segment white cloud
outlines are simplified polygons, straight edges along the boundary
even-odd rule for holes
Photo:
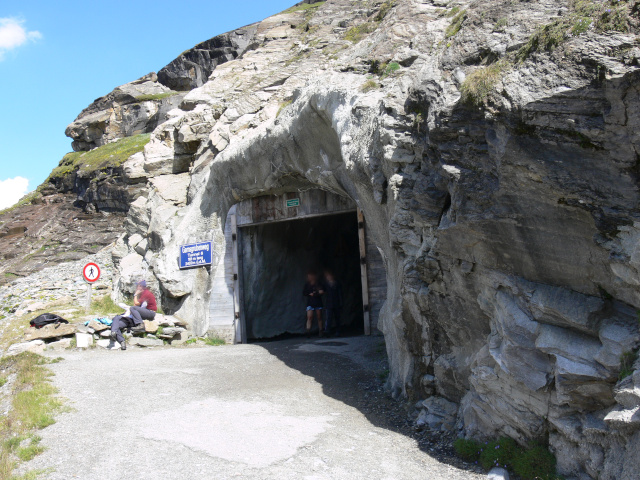
[[[4,180],[0,180],[0,210],[4,209],[13,205],[19,201],[24,195],[28,193],[28,185],[29,183],[28,179],[19,176],[17,177]]]
[[[0,18],[0,60],[2,60],[5,53],[10,50],[14,49],[30,41],[34,41],[43,37],[39,31],[27,31],[23,25],[24,21],[13,18]]]

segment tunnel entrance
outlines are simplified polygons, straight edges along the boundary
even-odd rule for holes
[[[331,270],[342,286],[344,303],[341,313],[341,333],[364,333],[361,271],[357,213],[349,212],[244,227],[239,229],[239,246],[242,252],[240,269],[241,277],[241,306],[244,314],[247,341],[272,338],[287,334],[304,334],[306,327],[306,300],[302,295],[306,272],[312,270],[320,274],[327,269]],[[317,324],[315,320],[312,332],[317,332]]]
[[[363,213],[351,198],[319,189],[311,189],[277,195],[266,195],[242,200],[229,210],[224,227],[224,237],[217,240],[223,247],[214,263],[215,271],[211,278],[207,333],[231,343],[242,343],[253,340],[261,340],[306,332],[306,301],[302,294],[307,270],[331,269],[342,285],[344,297],[341,322],[341,333],[363,333],[367,335],[380,333],[377,328],[381,310],[386,300],[386,269],[383,254],[375,245],[367,229]],[[317,332],[317,321],[313,327]]]

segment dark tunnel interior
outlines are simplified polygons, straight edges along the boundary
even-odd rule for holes
[[[350,334],[363,333],[362,292],[357,217],[355,212],[249,226],[240,229],[239,244],[241,251],[241,289],[248,340],[268,339],[288,334],[305,334],[306,311],[306,301],[302,294],[307,271],[311,269],[320,273],[327,268],[333,271],[343,288],[344,302],[341,318],[342,331]],[[313,327],[317,332],[317,322]]]

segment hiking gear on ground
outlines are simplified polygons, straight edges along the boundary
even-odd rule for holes
[[[47,325],[54,324],[58,325],[63,323],[68,324],[69,322],[63,318],[55,314],[45,313],[35,318],[30,321],[30,326],[39,329]]]

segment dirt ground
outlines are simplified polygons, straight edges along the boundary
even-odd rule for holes
[[[131,349],[124,352],[97,350],[63,353],[64,361],[52,365],[55,383],[70,408],[58,416],[57,423],[41,432],[47,451],[25,466],[48,471],[41,479],[173,479],[301,479],[310,480],[347,479],[388,480],[445,479],[449,480],[486,478],[479,474],[458,467],[464,465],[451,457],[443,439],[415,431],[402,404],[389,398],[382,387],[385,365],[381,338],[356,337],[318,340],[294,339],[260,344],[214,347]]]

